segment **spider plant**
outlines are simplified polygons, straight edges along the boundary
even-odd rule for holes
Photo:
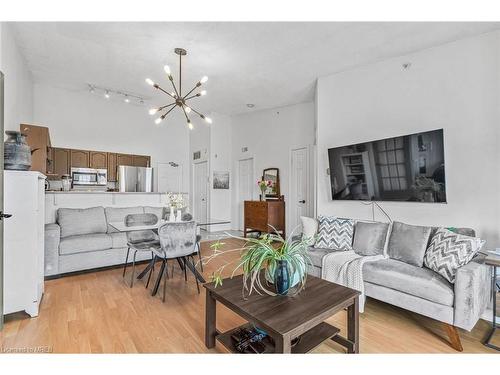
[[[216,287],[223,284],[222,273],[227,266],[233,264],[234,268],[231,277],[231,279],[240,268],[243,272],[243,296],[249,295],[253,292],[275,296],[274,287],[270,284],[274,283],[274,274],[279,261],[286,261],[291,282],[289,295],[296,295],[304,288],[307,277],[307,265],[311,264],[309,256],[307,255],[308,239],[304,238],[297,240],[292,239],[293,232],[286,240],[276,231],[272,234],[265,234],[258,238],[245,238],[227,235],[246,242],[242,248],[221,251],[224,243],[219,240],[210,246],[214,253],[204,258],[204,264],[231,252],[239,251],[241,255],[239,259],[231,262],[227,261],[212,274],[212,280]]]

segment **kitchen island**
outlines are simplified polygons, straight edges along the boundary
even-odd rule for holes
[[[85,208],[101,206],[106,207],[120,207],[149,206],[158,207],[162,206],[166,207],[168,204],[166,197],[166,193],[152,192],[115,192],[93,191],[85,191],[72,190],[68,191],[45,191],[45,223],[47,224],[56,222],[56,216],[58,208]],[[188,193],[182,193],[186,202],[188,202]]]

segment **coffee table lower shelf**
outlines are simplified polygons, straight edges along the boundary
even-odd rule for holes
[[[291,348],[292,354],[306,353],[314,349],[326,340],[336,336],[340,330],[336,327],[324,322],[323,322],[301,335],[298,343]],[[248,323],[226,332],[217,334],[216,338],[228,350],[233,353],[239,353],[236,348],[232,339],[231,336],[238,328],[251,328],[251,324]],[[271,353],[275,353],[275,347],[272,339],[268,336],[262,341],[265,346],[264,354]]]

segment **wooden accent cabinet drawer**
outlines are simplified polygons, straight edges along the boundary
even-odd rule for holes
[[[275,200],[271,201],[244,201],[244,236],[246,237],[249,232],[273,233],[274,231],[273,227],[285,237],[285,202],[282,200]]]

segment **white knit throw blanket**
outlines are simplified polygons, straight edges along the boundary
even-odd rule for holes
[[[335,283],[357,290],[361,292],[359,299],[359,312],[364,312],[364,305],[365,301],[364,286],[362,274],[363,265],[367,262],[379,260],[384,258],[384,255],[366,256],[361,256],[351,250],[349,251],[338,251],[330,253],[324,256],[322,262],[322,278],[328,281]]]

